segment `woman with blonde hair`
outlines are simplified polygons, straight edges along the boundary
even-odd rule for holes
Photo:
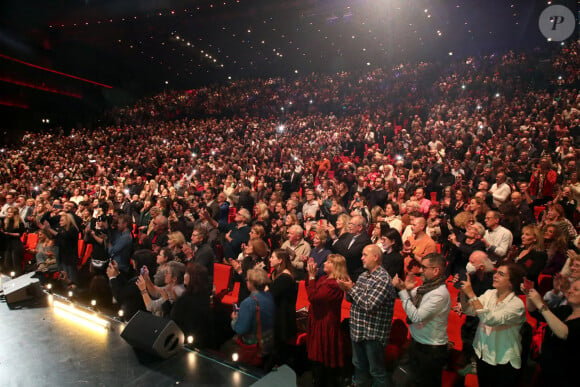
[[[341,318],[341,306],[344,294],[338,285],[337,280],[348,280],[345,258],[341,255],[335,254],[330,254],[324,263],[324,275],[316,280],[317,267],[312,259],[308,264],[308,272],[307,291],[310,304],[308,319],[307,351],[309,359],[314,363],[313,370],[314,386],[338,385],[340,370],[344,365],[344,342],[342,332],[340,328]]]
[[[186,257],[183,251],[183,247],[185,244],[185,238],[182,232],[178,231],[173,231],[168,236],[168,246],[176,260],[182,262],[186,262]]]
[[[264,203],[260,202],[256,204],[256,220],[261,223],[268,224],[270,216],[270,214],[268,210],[268,206]]]
[[[537,287],[538,281],[538,277],[546,264],[547,258],[547,254],[544,250],[544,240],[543,235],[539,227],[535,225],[528,225],[522,228],[522,249],[518,256],[514,260],[515,263],[522,267],[525,271],[527,279],[533,281]]]
[[[39,225],[39,228],[48,232],[55,237],[55,245],[58,249],[57,264],[60,271],[66,273],[66,279],[71,287],[75,287],[77,283],[78,272],[77,268],[78,256],[78,248],[79,230],[72,215],[63,211],[60,215],[59,227],[56,230],[52,229],[47,221]]]
[[[567,249],[568,245],[566,236],[562,234],[560,228],[552,224],[547,226],[544,232],[544,243],[547,256],[547,262],[542,272],[543,274],[554,275],[561,271],[567,259]]]
[[[336,222],[336,227],[332,226],[329,222],[326,229],[330,237],[327,243],[327,247],[329,247],[337,240],[347,237],[348,229],[348,225],[350,220],[350,216],[344,213],[339,215],[338,216]]]
[[[467,211],[474,215],[476,221],[482,224],[485,224],[485,214],[490,210],[488,206],[482,198],[478,197],[473,197],[469,202],[467,206]]]
[[[21,274],[23,270],[22,263],[24,248],[21,238],[26,230],[24,223],[22,220],[16,207],[9,207],[6,211],[6,215],[0,232],[4,239],[4,250],[3,254],[5,267],[7,271],[14,271],[17,276]]]

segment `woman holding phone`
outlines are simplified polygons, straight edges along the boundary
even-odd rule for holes
[[[511,263],[499,267],[493,278],[493,289],[488,290],[482,295],[477,298],[468,275],[466,281],[462,281],[461,294],[461,300],[462,310],[468,315],[476,315],[480,322],[475,335],[473,346],[476,355],[478,383],[480,387],[509,386],[517,385],[520,373],[522,346],[520,334],[520,329],[525,321],[525,307],[522,300],[514,293],[520,289],[525,272],[519,265]]]
[[[530,313],[541,321],[546,322],[548,326],[544,336],[539,362],[541,372],[539,385],[545,385],[557,381],[558,386],[576,386],[578,382],[577,369],[578,349],[580,345],[580,280],[576,280],[571,283],[566,293],[567,305],[559,306],[553,309],[548,308],[544,303],[540,294],[534,289],[524,290],[527,294],[527,306]]]

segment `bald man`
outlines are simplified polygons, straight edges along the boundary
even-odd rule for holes
[[[364,385],[371,379],[372,385],[381,386],[388,386],[387,375],[384,362],[385,347],[388,342],[396,294],[391,278],[382,265],[382,251],[376,244],[370,244],[364,247],[361,260],[365,270],[358,278],[356,282],[339,280],[338,284],[346,293],[347,300],[351,302],[350,323],[350,329],[353,352],[353,363],[355,370],[353,381],[355,386]]]

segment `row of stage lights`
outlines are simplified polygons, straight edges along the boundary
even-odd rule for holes
[[[95,309],[97,305],[96,299],[90,300],[91,308],[89,308],[79,305],[74,302],[75,293],[72,289],[67,292],[67,297],[58,295],[52,292],[53,286],[49,282],[45,287],[49,303],[53,308],[56,314],[84,327],[100,333],[107,333],[113,330],[111,320],[120,323],[120,331],[124,331],[125,325],[121,320],[124,316],[124,309],[118,310],[118,318],[112,319],[103,316]],[[195,342],[194,336],[186,336],[186,342],[189,347]],[[15,276],[15,272],[11,272],[10,275],[13,279]],[[237,361],[237,353],[235,361]]]

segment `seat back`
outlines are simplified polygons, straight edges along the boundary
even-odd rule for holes
[[[36,233],[29,233],[27,237],[25,246],[25,250],[32,251],[34,251],[35,250],[38,243],[38,234]]]
[[[308,298],[307,289],[306,291],[305,281],[299,281],[298,284],[298,290],[296,306],[296,310],[298,310],[304,307],[309,307],[310,305]]]
[[[221,292],[230,288],[230,284],[232,276],[232,266],[219,263],[214,263],[214,279],[215,293],[217,294]]]

